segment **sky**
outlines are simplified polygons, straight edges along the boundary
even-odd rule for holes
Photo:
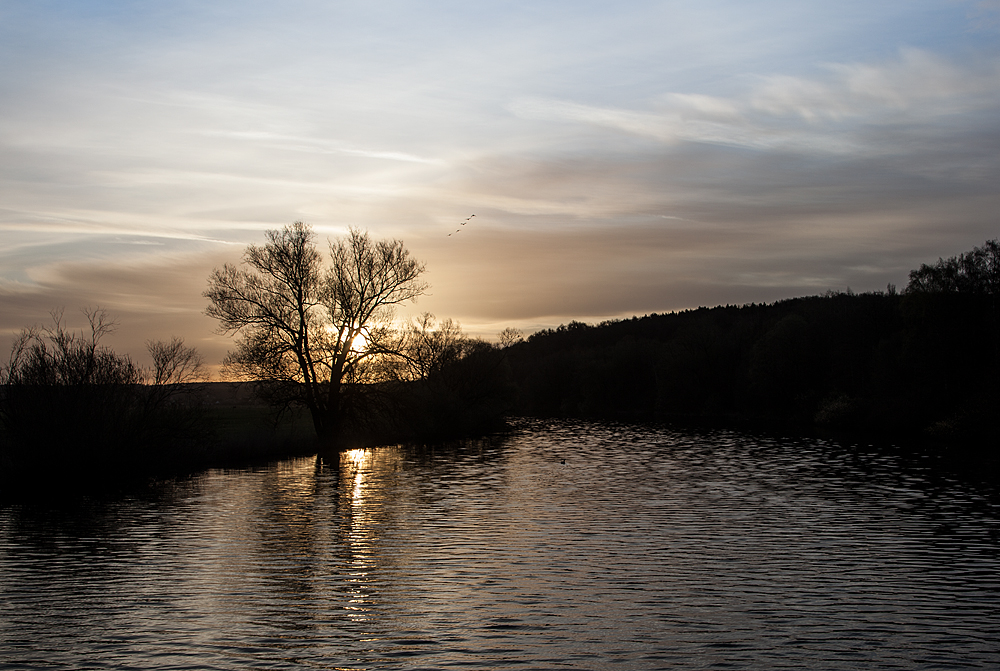
[[[105,307],[121,326],[106,343],[143,361],[144,341],[179,336],[217,365],[233,342],[205,315],[207,279],[214,267],[239,262],[246,244],[264,242],[264,232],[300,220],[313,226],[323,244],[354,226],[381,238],[399,238],[426,267],[430,291],[399,318],[427,311],[458,320],[468,333],[489,337],[510,325],[528,333],[574,320],[595,321],[705,306],[762,302],[849,289],[858,292],[905,286],[909,270],[1000,237],[1000,0],[732,1],[305,1],[0,1],[0,359],[13,334],[63,308],[69,325],[82,325],[81,307]]]

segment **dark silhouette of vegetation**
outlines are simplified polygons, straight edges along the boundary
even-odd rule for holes
[[[172,337],[170,341],[146,341],[147,350],[153,360],[153,368],[151,372],[151,384],[159,386],[168,386],[177,388],[181,385],[196,383],[206,380],[208,376],[205,367],[203,358],[194,348],[186,347],[182,338]]]
[[[301,405],[309,410],[318,437],[328,443],[335,441],[342,427],[342,385],[371,382],[382,366],[382,360],[394,356],[399,348],[391,322],[394,306],[417,298],[427,287],[419,278],[425,267],[411,257],[400,240],[372,241],[368,234],[352,229],[346,238],[330,243],[330,262],[325,264],[315,245],[312,229],[300,221],[276,231],[268,231],[265,246],[248,246],[241,269],[228,264],[212,273],[205,296],[212,302],[206,312],[220,321],[220,332],[240,335],[235,349],[225,358],[224,369],[233,378],[260,381],[259,391],[279,406]]]
[[[995,417],[1000,403],[1000,322],[995,304],[1000,280],[1000,244],[994,239],[968,252],[913,271],[905,291],[843,292],[758,304],[709,308],[587,325],[577,321],[524,338],[509,328],[496,344],[465,336],[456,322],[425,314],[401,327],[392,321],[394,306],[417,298],[427,287],[419,278],[424,269],[397,240],[376,242],[357,230],[331,244],[327,262],[316,250],[311,229],[298,223],[268,233],[268,243],[246,249],[243,269],[228,265],[214,271],[206,295],[223,331],[240,336],[224,364],[230,375],[253,382],[258,396],[279,410],[304,409],[323,447],[375,442],[433,440],[480,434],[502,426],[505,414],[645,419],[780,421],[844,431],[926,435],[995,452],[1000,438]],[[146,342],[154,365],[148,371],[101,344],[116,326],[103,310],[86,310],[89,330],[70,331],[57,311],[50,326],[26,328],[15,341],[8,363],[0,369],[0,492],[37,486],[74,489],[76,483],[146,475],[217,462],[221,457],[276,456],[275,440],[300,451],[307,445],[294,421],[270,432],[260,432],[263,407],[244,403],[205,410],[203,398],[225,398],[226,386],[205,392],[198,383],[206,378],[201,356],[178,339]]]
[[[0,487],[34,483],[35,477],[49,480],[49,486],[72,487],[74,481],[102,480],[153,471],[172,458],[172,453],[201,438],[200,414],[191,383],[203,377],[201,360],[196,351],[183,345],[181,340],[147,343],[155,364],[153,371],[145,371],[127,356],[117,354],[100,342],[117,327],[104,310],[85,310],[90,332],[75,332],[66,327],[61,312],[54,312],[52,326],[26,328],[15,340],[8,363],[0,370]]]
[[[381,373],[382,381],[376,384],[350,385],[345,390],[345,437],[352,442],[370,442],[432,440],[478,435],[504,427],[504,416],[513,408],[514,394],[504,346],[464,336],[458,323],[448,319],[438,322],[433,315],[426,313],[407,324],[398,337],[398,354]]]
[[[377,435],[397,438],[462,432],[476,425],[495,425],[502,415],[503,401],[490,397],[503,386],[486,377],[502,373],[500,350],[487,343],[463,338],[456,324],[446,321],[438,329],[430,315],[417,324],[401,329],[393,323],[394,307],[417,299],[428,287],[420,278],[425,266],[412,258],[400,240],[373,241],[366,233],[353,229],[343,238],[330,242],[328,259],[317,250],[312,229],[300,221],[268,233],[265,246],[248,246],[241,268],[229,265],[213,272],[205,295],[211,302],[206,314],[219,319],[221,332],[240,336],[224,363],[224,371],[230,378],[254,381],[259,395],[278,408],[303,407],[309,412],[317,435],[324,446],[336,446],[344,440]]]
[[[764,419],[844,430],[926,435],[995,446],[999,440],[995,419],[1000,401],[1000,334],[995,303],[1000,267],[1000,246],[994,239],[968,253],[914,270],[904,293],[891,286],[885,291],[857,294],[849,291],[762,304],[708,308],[588,325],[577,322],[532,334],[525,342],[509,347],[509,359],[518,394],[518,414],[636,419]]]
[[[969,295],[997,295],[1000,291],[1000,240],[988,240],[982,247],[976,247],[971,251],[945,260],[940,258],[935,265],[922,264],[920,268],[910,272],[907,291],[911,293],[957,293]]]

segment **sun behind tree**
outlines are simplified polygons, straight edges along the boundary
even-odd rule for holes
[[[226,357],[223,370],[231,377],[261,381],[271,401],[285,405],[298,404],[308,408],[318,437],[329,444],[336,440],[340,431],[342,386],[346,383],[360,381],[374,359],[401,356],[401,333],[392,326],[394,307],[423,295],[428,285],[419,279],[425,265],[412,258],[400,240],[372,240],[367,232],[351,229],[345,237],[330,242],[328,264],[315,246],[315,234],[307,224],[296,222],[279,230],[267,231],[264,246],[248,245],[240,267],[229,264],[213,271],[205,296],[212,302],[205,312],[220,321],[219,332],[238,335],[235,348]],[[364,347],[354,346],[364,340]]]

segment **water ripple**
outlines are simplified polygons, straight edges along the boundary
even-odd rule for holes
[[[961,481],[903,453],[815,441],[783,440],[723,431],[693,434],[652,427],[592,423],[523,421],[509,438],[433,448],[388,447],[344,453],[335,464],[313,457],[252,470],[214,471],[154,489],[145,496],[60,507],[12,506],[0,510],[0,669],[333,669],[502,668],[588,669],[719,668],[931,669],[1000,667],[1000,501],[996,487]]]

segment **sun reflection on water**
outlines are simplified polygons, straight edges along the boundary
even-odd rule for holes
[[[351,620],[358,621],[370,620],[370,604],[369,589],[374,581],[370,574],[376,566],[373,550],[373,531],[371,522],[372,508],[377,505],[367,490],[373,462],[373,451],[366,449],[353,449],[341,453],[341,484],[349,512],[347,518],[346,541],[349,556],[348,577],[349,589],[351,597],[344,609]]]

